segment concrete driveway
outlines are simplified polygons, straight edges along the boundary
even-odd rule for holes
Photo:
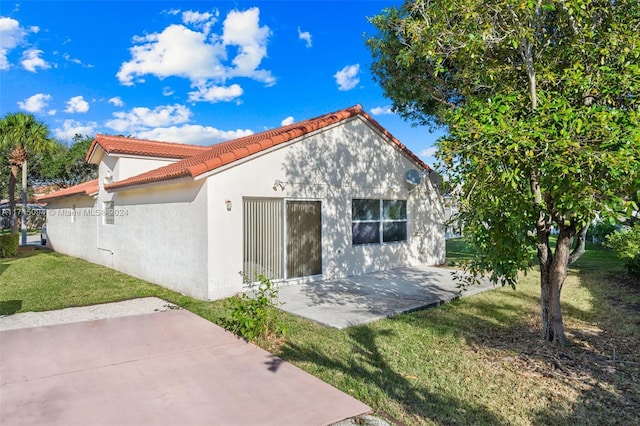
[[[211,323],[185,310],[171,310],[162,312],[57,325],[0,331],[0,424],[67,425],[324,425],[369,412],[369,407],[290,364],[253,345],[246,343]]]
[[[278,295],[279,301],[283,302],[282,309],[322,324],[341,329],[441,304],[460,297],[464,297],[494,288],[488,281],[480,285],[474,285],[463,291],[459,289],[450,269],[421,265],[407,267],[330,281],[308,283],[280,287]]]

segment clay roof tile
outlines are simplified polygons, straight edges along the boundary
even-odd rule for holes
[[[209,149],[209,147],[167,142],[145,140],[120,136],[114,136],[98,134],[95,138],[86,155],[86,161],[90,160],[98,145],[106,152],[110,154],[119,154],[178,159],[184,159],[196,155]]]
[[[84,195],[90,196],[98,193],[98,179],[94,179],[89,181],[73,186],[56,191],[51,193],[38,196],[36,198],[37,201],[48,201],[59,198],[71,196]]]
[[[277,145],[281,144],[352,117],[361,115],[400,149],[420,166],[427,170],[431,170],[428,166],[394,137],[376,121],[364,112],[360,104],[346,109],[275,129],[220,143],[209,147],[204,150],[177,162],[124,180],[105,185],[105,189],[110,190],[186,177],[195,177]]]

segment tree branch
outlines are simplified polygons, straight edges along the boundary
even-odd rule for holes
[[[575,248],[571,253],[569,257],[568,265],[574,264],[573,263],[578,260],[581,255],[585,253],[586,236],[589,226],[589,222],[578,232],[577,239],[577,244]]]

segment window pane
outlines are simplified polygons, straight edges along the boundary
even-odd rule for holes
[[[383,200],[383,220],[407,220],[406,205],[406,200]]]
[[[379,200],[353,199],[352,202],[352,220],[364,220],[368,221],[380,219],[380,209]]]
[[[115,202],[112,201],[108,202],[104,202],[103,207],[104,205],[104,224],[114,224],[114,203]]]
[[[352,224],[352,242],[354,245],[363,244],[378,243],[380,242],[379,231],[379,222],[360,222]]]
[[[406,241],[407,237],[407,222],[384,222],[383,225],[383,242]]]

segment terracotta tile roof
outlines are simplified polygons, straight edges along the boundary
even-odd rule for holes
[[[275,129],[229,141],[223,142],[212,146],[204,152],[169,165],[120,181],[105,185],[105,189],[111,190],[138,185],[188,177],[195,177],[274,146],[285,143],[294,139],[358,115],[362,116],[421,167],[427,170],[431,170],[428,166],[364,111],[360,105],[352,107]]]
[[[86,195],[90,196],[98,193],[98,179],[94,179],[80,184],[47,194],[35,197],[36,201],[48,201],[52,199],[60,198],[64,197],[80,195]]]
[[[90,161],[98,145],[109,154],[123,154],[154,157],[182,159],[196,155],[209,149],[209,147],[184,144],[145,140],[118,136],[114,136],[98,134],[95,138],[86,155],[86,161]]]

